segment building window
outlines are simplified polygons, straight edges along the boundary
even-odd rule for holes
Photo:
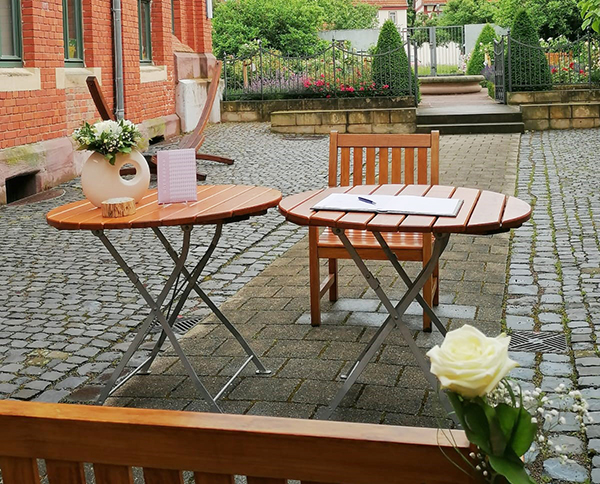
[[[396,13],[395,11],[391,11],[390,13],[389,11],[389,18],[395,25],[396,23]]]
[[[141,63],[151,63],[152,59],[151,38],[151,9],[150,0],[138,0],[139,28],[140,59]]]
[[[0,66],[21,66],[21,31],[20,4],[20,0],[0,0]]]
[[[68,66],[84,66],[83,51],[82,7],[81,0],[63,0],[63,32],[64,42],[65,64]]]

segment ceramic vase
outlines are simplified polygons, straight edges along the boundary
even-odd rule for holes
[[[100,207],[102,202],[110,198],[125,197],[132,197],[137,203],[147,192],[150,180],[150,172],[148,164],[140,152],[134,151],[128,154],[118,153],[113,166],[102,154],[95,152],[84,163],[81,175],[81,184],[85,196],[93,205]],[[122,178],[119,170],[126,164],[131,164],[136,170],[135,176],[129,180]]]

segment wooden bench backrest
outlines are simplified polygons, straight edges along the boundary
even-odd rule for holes
[[[93,100],[102,120],[116,120],[116,117],[113,112],[111,112],[110,108],[104,97],[99,84],[98,79],[94,76],[88,76],[86,80],[87,85]]]
[[[211,111],[218,92],[219,83],[222,66],[222,61],[217,61],[210,83],[208,91],[207,98],[197,125],[194,131],[183,137],[180,142],[178,148],[183,149],[188,149],[192,148],[197,150],[203,142],[204,138],[202,134],[209,120]],[[87,85],[93,100],[103,120],[116,119],[114,114],[111,111],[103,95],[96,76],[89,76],[86,80]]]
[[[96,484],[133,484],[131,467],[143,467],[146,484],[183,484],[183,471],[194,471],[196,484],[233,484],[233,475],[247,475],[249,484],[284,484],[287,479],[326,483],[363,484],[449,484],[472,483],[471,476],[456,468],[455,463],[466,467],[455,449],[465,455],[471,450],[463,431],[452,431],[455,448],[446,440],[450,433],[430,429],[262,417],[228,415],[7,401],[0,401],[0,468],[4,484],[38,484],[40,480],[36,459],[45,459],[49,484],[85,484],[83,463],[93,463]],[[444,453],[455,462],[450,462]]]
[[[433,131],[429,134],[343,134],[333,131],[330,135],[329,176],[329,187],[368,184],[385,184],[389,183],[400,184],[439,184],[439,131]],[[415,151],[417,156],[415,166]],[[428,164],[428,150],[430,154]]]
[[[183,138],[179,144],[180,149],[198,149],[204,140],[203,132],[209,120],[211,111],[218,92],[220,78],[222,67],[222,61],[217,61],[210,83],[207,95],[207,98],[197,125],[194,130]]]

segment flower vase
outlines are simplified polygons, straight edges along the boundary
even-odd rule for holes
[[[136,203],[147,193],[150,180],[150,172],[148,164],[140,152],[134,150],[130,153],[117,153],[114,165],[109,162],[102,154],[94,151],[84,164],[81,175],[81,184],[85,196],[93,205],[100,207],[103,201],[113,198],[124,197],[132,197]],[[119,171],[125,164],[132,164],[136,170],[135,176],[129,180],[122,178]]]

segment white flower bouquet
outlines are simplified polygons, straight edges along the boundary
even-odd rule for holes
[[[439,380],[469,441],[478,447],[479,452],[469,455],[475,461],[470,463],[490,483],[502,482],[500,476],[512,484],[536,484],[526,471],[522,456],[534,445],[541,449],[546,455],[552,452],[558,453],[563,461],[569,460],[562,449],[545,436],[557,426],[566,422],[561,413],[568,404],[583,428],[585,419],[590,422],[587,403],[578,391],[568,391],[563,384],[554,389],[556,402],[538,388],[530,391],[521,391],[520,387],[506,378],[507,374],[519,364],[509,358],[508,349],[510,338],[503,334],[495,338],[490,338],[471,326],[465,325],[459,329],[448,332],[441,346],[435,346],[427,354],[431,361],[431,371]]]
[[[73,137],[78,144],[78,149],[95,151],[104,155],[109,162],[114,165],[117,153],[130,153],[134,148],[141,150],[147,148],[147,143],[138,129],[132,122],[125,120],[116,121],[108,120],[89,125],[86,121],[80,129],[75,130]]]

